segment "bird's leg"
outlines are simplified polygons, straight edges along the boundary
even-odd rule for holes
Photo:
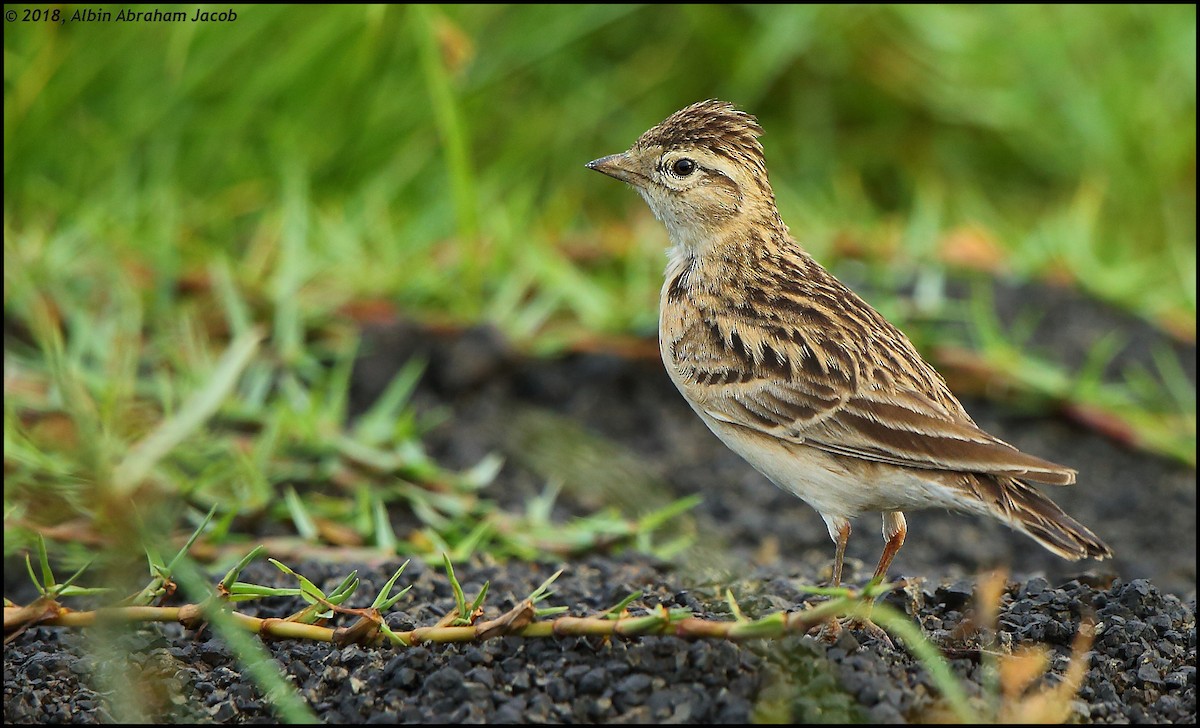
[[[906,521],[901,511],[883,513],[883,532],[886,542],[874,575],[874,580],[882,582],[895,556],[903,545],[907,532]]]
[[[821,514],[827,525],[828,532],[836,546],[831,587],[836,588],[840,587],[842,576],[845,550],[852,530],[849,519]],[[835,640],[841,629],[841,625],[838,619],[833,619],[828,622],[812,629],[809,633],[816,632],[820,638],[831,642]]]
[[[841,519],[837,524],[837,532],[834,539],[836,544],[835,559],[832,584],[832,587],[836,588],[840,586],[841,582],[845,549],[851,532],[851,526],[849,521],[845,519]],[[831,536],[832,534],[832,525],[831,523]]]
[[[881,581],[886,574],[894,557],[903,544],[907,531],[906,522],[902,513],[898,511],[883,513],[883,533],[886,543],[874,576],[873,581]],[[821,628],[820,636],[827,640],[835,640],[843,626],[862,629],[891,647],[893,644],[886,632],[867,617],[851,617],[834,620]],[[832,586],[840,587],[845,547],[851,531],[848,520],[828,522],[830,533],[837,545]]]
[[[881,582],[886,575],[892,561],[903,544],[907,531],[905,518],[900,511],[883,513],[883,533],[886,542],[873,578],[874,582]],[[891,646],[892,642],[884,630],[867,618],[851,619],[854,624]]]

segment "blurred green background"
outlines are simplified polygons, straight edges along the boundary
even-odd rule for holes
[[[320,292],[311,303],[323,307],[361,296],[387,296],[407,310],[444,311],[461,318],[490,317],[519,335],[534,336],[550,319],[602,331],[652,331],[664,237],[629,191],[585,173],[583,162],[625,148],[646,128],[687,103],[710,97],[729,99],[760,117],[783,216],[806,245],[826,262],[848,248],[891,265],[933,261],[950,232],[969,228],[980,241],[980,255],[1024,276],[1053,276],[1180,332],[1195,326],[1195,8],[1142,6],[794,7],[483,6],[359,8],[245,7],[227,24],[9,23],[5,37],[5,262],[51,278],[115,258],[137,267],[159,304],[169,304],[174,283],[224,254],[245,274],[262,274],[287,224],[297,224],[314,266],[299,277]],[[71,237],[75,250],[63,260],[22,240]]]
[[[634,193],[583,168],[587,160],[625,149],[641,132],[681,106],[715,96],[758,115],[781,214],[808,250],[836,271],[849,258],[873,281],[958,270],[1069,286],[1138,317],[1180,341],[1194,341],[1196,302],[1195,153],[1196,11],[1194,6],[493,6],[235,7],[236,20],[212,23],[8,22],[4,37],[5,525],[29,515],[36,500],[43,521],[95,513],[80,495],[108,488],[127,494],[143,477],[201,494],[203,483],[242,488],[235,502],[282,508],[268,487],[293,475],[263,473],[283,443],[303,439],[319,450],[344,423],[344,399],[321,367],[353,358],[356,323],[399,315],[462,323],[490,320],[527,351],[542,352],[627,334],[653,336],[666,235]],[[1113,342],[1080,370],[1038,360],[977,308],[963,315],[976,331],[977,355],[1016,384],[1053,402],[1080,401],[1138,444],[1195,464],[1195,394],[1182,365],[1163,356],[1157,373],[1113,384],[1096,379]],[[225,419],[270,437],[241,444],[192,437],[218,408]],[[404,442],[421,434],[412,417],[377,418],[370,444],[379,445],[384,420]],[[380,527],[368,497],[354,507],[364,533]],[[902,325],[909,310],[876,296],[872,301]],[[268,334],[262,349],[238,338],[258,323]],[[224,448],[254,456],[217,472]],[[939,345],[937,328],[917,339],[927,352]],[[265,416],[278,394],[289,416]]]

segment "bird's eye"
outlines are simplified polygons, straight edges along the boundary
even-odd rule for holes
[[[688,176],[694,172],[697,166],[693,160],[686,158],[681,158],[673,163],[671,169],[677,176],[682,177]]]

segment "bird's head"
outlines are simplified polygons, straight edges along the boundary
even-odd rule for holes
[[[708,100],[683,108],[643,134],[628,151],[594,160],[587,167],[633,185],[649,205],[655,216],[664,223],[674,244],[699,254],[728,231],[752,223],[780,224],[759,138],[762,130],[754,117],[723,101]]]

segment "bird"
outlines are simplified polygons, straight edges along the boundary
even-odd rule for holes
[[[1030,484],[1074,485],[1078,471],[1023,452],[978,427],[935,368],[924,360],[907,336],[817,262],[793,236],[779,215],[760,139],[763,130],[755,117],[730,103],[710,98],[683,108],[642,134],[627,151],[593,160],[585,166],[633,186],[666,228],[670,241],[659,309],[659,351],[670,379],[703,422],[727,446],[776,485],[802,499],[819,513],[836,548],[831,584],[839,587],[852,520],[866,513],[881,513],[884,546],[872,581],[882,581],[907,535],[906,511],[935,508],[996,518],[1067,560],[1112,557],[1111,548]]]

